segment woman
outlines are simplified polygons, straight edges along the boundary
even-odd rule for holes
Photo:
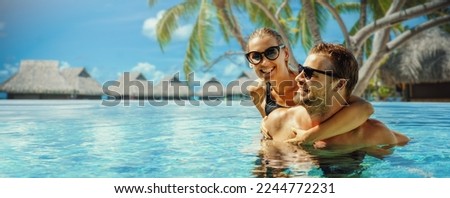
[[[293,97],[298,89],[298,87],[294,80],[298,73],[289,68],[289,52],[286,48],[282,38],[279,33],[272,29],[268,28],[261,28],[256,30],[250,35],[248,40],[246,57],[249,62],[251,67],[259,78],[259,86],[249,87],[249,90],[255,105],[264,119],[272,111],[280,107],[289,107],[294,106]],[[307,144],[313,144],[314,142],[348,132],[364,123],[370,116],[373,112],[373,108],[371,104],[364,100],[356,96],[350,96],[349,105],[341,110],[325,122],[304,132],[299,129],[292,129],[297,137],[288,141],[289,142]],[[262,131],[264,135],[264,129]],[[270,138],[265,135],[266,138]]]

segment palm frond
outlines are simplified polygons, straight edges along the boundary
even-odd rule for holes
[[[198,1],[192,0],[188,0],[184,2],[176,5],[172,7],[163,14],[162,18],[158,21],[156,29],[156,33],[157,39],[161,49],[162,50],[171,40],[173,32],[178,28],[178,19],[181,17],[188,17],[185,15],[188,15],[198,7]]]
[[[381,0],[377,1],[368,1],[369,12],[372,14],[372,19],[375,20],[384,17],[386,13],[389,9],[390,5],[392,4],[392,0]]]
[[[209,58],[209,50],[212,46],[213,41],[212,37],[214,34],[214,30],[212,18],[212,14],[210,12],[211,6],[207,0],[202,0],[200,7],[200,11],[195,24],[187,46],[186,53],[183,65],[184,71],[186,76],[193,71],[196,67],[196,61],[198,57],[207,65]]]
[[[307,23],[306,16],[304,12],[300,12],[299,22],[298,26],[300,30],[300,33],[299,31],[302,46],[305,52],[307,52],[310,50],[314,43],[312,36]]]
[[[230,37],[230,36],[234,36],[233,35],[231,28],[236,28],[240,30],[239,25],[236,21],[232,12],[232,8],[229,1],[225,0],[213,0],[213,3],[216,8],[216,16],[219,22],[219,27],[226,42],[229,43]]]
[[[251,21],[259,26],[269,27],[271,28],[275,28],[275,26],[268,16],[267,17],[263,10],[262,10],[257,6],[251,3],[246,5],[249,12],[250,16],[249,15]],[[270,13],[271,13],[275,14],[276,12],[277,6],[276,1],[265,1],[262,3],[266,6]]]
[[[316,17],[319,28],[319,29],[323,31],[325,28],[326,23],[329,18],[329,14],[327,9],[321,6],[320,4],[313,1],[312,3],[314,7],[315,10],[314,11],[317,17]]]
[[[360,3],[356,2],[339,2],[341,3],[333,4],[332,4],[338,12],[342,14],[349,13],[358,13],[360,10]]]
[[[225,16],[223,14],[217,13],[217,18],[219,22],[219,24],[218,24],[220,29],[222,33],[222,35],[224,39],[228,44],[230,39],[230,34],[229,30],[226,25]]]

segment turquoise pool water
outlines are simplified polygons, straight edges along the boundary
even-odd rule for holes
[[[225,103],[215,106],[208,106],[203,103],[198,106],[187,105],[183,107],[172,102],[165,106],[153,106],[147,103],[142,107],[132,101],[128,107],[123,106],[107,107],[101,105],[101,101],[62,101],[2,100],[0,104],[0,177],[55,177],[59,178],[74,177],[124,177],[128,178],[141,177],[171,178],[175,177],[230,178],[271,177],[350,177],[397,178],[450,177],[450,103],[374,103],[375,111],[374,117],[383,121],[391,128],[412,137],[412,141],[404,147],[396,147],[392,154],[382,159],[354,153],[348,155],[319,159],[312,161],[302,157],[303,153],[299,152],[294,156],[284,156],[266,157],[261,151],[259,127],[260,119],[255,107],[247,107],[234,103],[230,106]]]

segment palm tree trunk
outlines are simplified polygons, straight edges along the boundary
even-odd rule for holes
[[[405,10],[399,11],[394,13],[390,15],[386,15],[386,16],[371,23],[367,25],[358,31],[355,35],[351,37],[352,43],[352,50],[360,50],[362,45],[367,39],[369,37],[375,32],[379,30],[393,25],[414,17],[421,16],[429,13],[441,8],[446,7],[450,5],[450,1],[433,1],[427,3],[412,7]],[[353,52],[356,53],[356,51]]]
[[[219,15],[224,19],[225,24],[229,29],[234,37],[236,38],[242,49],[244,52],[246,49],[246,42],[236,21],[233,14],[231,12],[231,8],[227,0],[213,0],[213,3],[218,11]]]
[[[361,0],[360,3],[360,16],[358,29],[359,29],[363,28],[366,24],[367,20],[367,0]],[[360,53],[356,54],[355,54],[357,58],[358,64],[361,67],[363,63],[363,59],[364,55],[365,43],[361,48]],[[350,43],[346,44],[349,45],[350,45]]]
[[[431,28],[437,26],[450,22],[450,16],[444,16],[426,22],[417,26],[412,29],[405,32],[400,35],[393,40],[387,43],[383,49],[385,50],[374,53],[368,58],[359,72],[359,79],[357,84],[353,92],[354,95],[361,96],[368,85],[371,77],[375,74],[380,65],[388,55],[403,43],[410,39],[415,35],[426,30]]]
[[[315,13],[315,10],[311,2],[311,0],[301,0],[302,4],[302,9],[305,13],[306,15],[306,19],[308,24],[309,30],[313,38],[315,44],[316,44],[323,41],[322,40],[318,24]]]
[[[350,45],[350,36],[344,23],[337,10],[328,3],[330,2],[323,0],[317,0],[317,2],[329,10],[338,23],[339,26],[343,34],[347,47],[351,46]],[[308,22],[309,24],[309,21]]]

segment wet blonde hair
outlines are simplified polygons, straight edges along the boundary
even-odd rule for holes
[[[276,39],[278,45],[279,45],[283,44],[283,40],[281,35],[275,30],[271,28],[265,27],[261,28],[259,28],[255,30],[255,31],[251,33],[248,39],[248,40],[249,41],[255,38],[262,38],[266,36],[272,37]],[[248,42],[247,42],[246,50],[248,51]]]

